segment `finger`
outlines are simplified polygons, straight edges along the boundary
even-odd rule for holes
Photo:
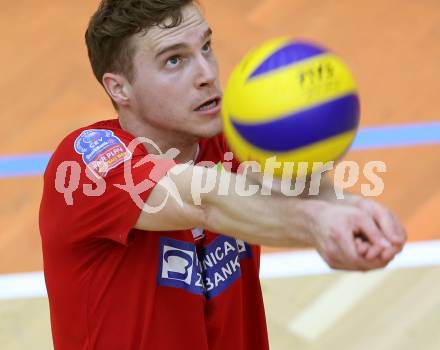
[[[390,261],[384,260],[380,257],[379,257],[373,260],[369,260],[368,263],[369,270],[381,269],[387,266],[389,262]]]
[[[383,268],[387,266],[392,259],[394,258],[395,254],[391,253],[390,255],[389,253],[389,249],[386,249],[380,253],[379,254],[376,258],[371,258],[369,259],[365,258],[368,264],[368,266],[370,270]]]
[[[371,245],[368,249],[368,251],[365,256],[366,259],[370,261],[374,260],[381,257],[381,255],[384,250],[385,249],[381,247],[376,245]]]
[[[367,241],[368,245],[367,251],[364,256],[366,260],[373,260],[379,257],[384,249],[384,245],[381,238],[377,239],[374,240],[376,241],[371,242],[370,237],[374,237],[375,234],[376,236],[375,230],[378,230],[375,226],[375,224],[371,225],[364,223],[360,225],[364,236],[367,237]]]
[[[360,267],[357,263],[357,259],[358,255],[356,249],[354,245],[354,241],[350,244],[350,237],[353,237],[351,230],[347,229],[343,230],[339,228],[340,229],[335,229],[331,232],[330,237],[331,239],[328,244],[324,249],[320,249],[319,251],[321,255],[327,263],[332,269],[351,270],[355,271],[360,269]],[[346,237],[349,237],[348,242]]]
[[[400,251],[398,247],[392,246],[392,247],[385,249],[381,254],[381,258],[383,261],[390,262],[398,253]]]
[[[336,259],[330,259],[330,263],[328,262],[330,267],[337,270],[360,271],[366,271],[378,269],[386,267],[390,261],[394,258],[395,254],[391,253],[392,254],[387,253],[382,257],[382,251],[378,254],[374,254],[378,257],[368,259],[360,254],[359,250],[361,251],[367,247],[367,253],[371,246],[368,242],[366,242],[359,238],[355,238],[355,244],[358,254],[358,258],[344,258],[344,261]],[[389,249],[385,250],[389,252]]]
[[[348,266],[356,270],[362,270],[364,271],[369,269],[368,262],[364,258],[359,252],[357,248],[356,238],[353,232],[348,231],[349,234],[342,235],[339,241],[337,242],[342,252],[345,257],[345,261]]]
[[[383,261],[380,257],[374,260],[370,261],[363,260],[365,261],[358,263],[354,263],[351,261],[346,261],[348,260],[343,261],[338,258],[332,258],[325,254],[320,253],[329,266],[331,268],[335,270],[356,271],[367,271],[382,268],[386,266],[387,262]],[[361,242],[367,245],[369,244],[365,242]]]
[[[369,215],[365,215],[358,219],[357,223],[358,227],[361,232],[366,238],[370,243],[369,250],[367,254],[367,259],[371,260],[377,258],[384,249],[390,247],[391,245],[385,238],[382,233],[373,220]]]
[[[391,244],[401,246],[403,243],[401,231],[398,227],[398,225],[393,215],[386,209],[379,206],[373,213],[373,218],[385,237]]]
[[[369,243],[363,240],[359,237],[356,237],[355,241],[356,247],[358,254],[364,257],[365,257],[369,247]]]
[[[382,249],[380,247],[374,246],[369,246],[368,251],[365,256],[366,259],[376,265],[375,261],[379,263],[379,265],[386,266],[395,256],[399,252],[399,248],[393,245],[390,245],[390,247]]]
[[[395,230],[398,234],[399,239],[400,241],[398,245],[399,247],[400,245],[400,252],[403,248],[403,247],[407,240],[407,233],[405,229],[401,224],[397,217],[392,213],[390,213],[391,216],[393,220],[393,223]]]
[[[405,230],[401,226],[398,220],[392,212],[387,209],[377,202],[369,200],[361,200],[356,203],[357,207],[363,211],[370,214],[373,218],[376,224],[380,230],[383,230],[384,237],[391,243],[395,245],[399,245],[403,244],[406,240],[406,235]]]

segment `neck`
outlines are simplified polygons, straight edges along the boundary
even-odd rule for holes
[[[180,152],[175,159],[177,163],[183,163],[194,159],[197,152],[199,139],[195,136],[180,133],[176,131],[156,127],[137,117],[133,116],[128,116],[126,112],[119,111],[119,121],[122,128],[124,130],[136,137],[145,137],[153,141],[164,155],[169,149],[174,148]],[[154,146],[149,143],[143,143],[149,154],[160,154]]]

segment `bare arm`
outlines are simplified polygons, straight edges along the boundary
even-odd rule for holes
[[[217,170],[194,166],[190,166],[177,176],[171,171],[168,179],[165,178],[159,182],[150,195],[135,227],[142,230],[161,231],[200,227],[227,235],[256,244],[278,246],[308,246],[313,245],[312,230],[312,219],[314,206],[300,199],[288,198],[281,196],[264,196],[258,193],[251,196],[241,196],[235,192],[236,181],[244,181],[245,186],[256,185],[239,175],[230,174],[230,185],[227,195],[219,195],[219,181],[214,180],[218,174]],[[174,183],[179,194],[181,201],[170,195],[166,204],[162,210],[157,213],[148,213],[148,207],[157,207],[166,198],[169,188],[169,179]],[[207,181],[212,181],[216,182],[210,185],[213,189],[207,193],[200,193],[201,202],[197,205],[194,201],[198,194],[190,193],[197,190],[192,181],[200,180]]]
[[[373,216],[353,205],[340,204],[323,200],[288,197],[277,194],[263,196],[259,191],[251,196],[239,196],[234,189],[237,182],[243,183],[247,186],[256,184],[245,176],[231,173],[228,194],[219,194],[219,183],[216,176],[218,170],[195,166],[188,167],[177,176],[174,171],[183,169],[184,165],[177,165],[171,171],[169,176],[161,180],[153,190],[143,209],[160,204],[173,187],[178,195],[169,196],[164,208],[156,213],[150,213],[146,210],[142,212],[135,227],[142,230],[161,231],[184,229],[200,227],[234,237],[255,244],[290,247],[301,246],[314,246],[331,268],[350,270],[368,270],[386,266],[397,252],[383,256],[382,252],[388,248],[389,244],[376,224]],[[366,234],[369,244],[361,255],[356,240],[359,233]],[[210,191],[197,191],[199,182],[203,182]],[[373,247],[374,257],[366,256],[371,247]]]

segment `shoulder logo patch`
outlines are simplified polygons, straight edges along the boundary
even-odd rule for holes
[[[109,171],[131,158],[131,153],[123,142],[116,136],[115,136],[113,131],[104,129],[89,129],[83,131],[76,139],[74,145],[75,150],[77,153],[82,155],[83,162],[98,176],[102,177],[106,176]]]

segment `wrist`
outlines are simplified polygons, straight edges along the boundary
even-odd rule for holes
[[[321,233],[319,217],[319,213],[326,209],[330,204],[327,202],[322,200],[308,199],[297,200],[297,215],[290,215],[288,218],[289,222],[286,227],[289,228],[295,227],[294,231],[299,233],[299,237],[295,238],[305,245],[308,246],[316,247],[317,243],[319,240],[319,234]]]

